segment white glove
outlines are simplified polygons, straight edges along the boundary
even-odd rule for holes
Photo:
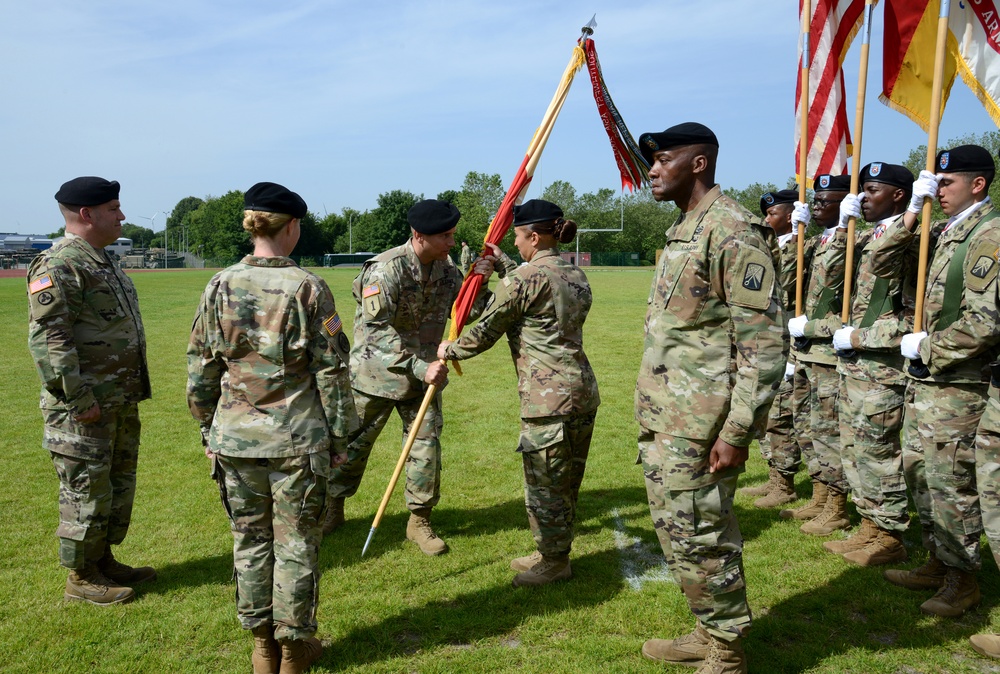
[[[919,358],[919,348],[923,339],[927,337],[927,332],[920,332],[918,333],[910,333],[903,336],[901,341],[900,348],[901,354],[906,358],[914,360]]]
[[[917,214],[921,212],[923,205],[924,198],[936,199],[938,191],[938,184],[941,178],[941,175],[937,175],[925,170],[921,170],[917,179],[913,184],[913,190],[911,200],[907,210],[910,212]]]
[[[853,349],[851,341],[851,334],[856,328],[849,326],[845,326],[835,332],[832,340],[834,348],[838,351],[849,351]]]
[[[811,219],[811,212],[808,205],[802,202],[795,201],[791,219],[793,229],[797,234],[800,223],[803,227],[807,227]]]
[[[858,195],[848,194],[842,201],[840,205],[840,218],[839,227],[847,229],[849,218],[861,219],[860,199]]]
[[[809,319],[804,315],[800,315],[789,320],[788,327],[790,335],[793,337],[799,338],[804,336],[804,328]]]
[[[793,378],[795,370],[795,364],[792,362],[787,362],[786,364],[784,377],[789,380]]]

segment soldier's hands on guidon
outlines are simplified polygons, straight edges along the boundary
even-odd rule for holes
[[[797,234],[800,223],[804,227],[808,226],[808,225],[811,220],[811,212],[808,204],[799,201],[795,201],[791,218],[793,229]]]
[[[917,179],[913,184],[911,200],[907,210],[912,213],[918,214],[922,211],[924,198],[936,199],[938,192],[938,185],[941,179],[942,175],[936,175],[929,171],[925,170],[921,170]]]
[[[424,378],[424,382],[441,388],[447,382],[448,366],[439,360],[430,363]]]
[[[790,335],[797,338],[804,336],[804,328],[808,320],[807,316],[803,314],[795,317],[788,321],[788,327]]]
[[[836,331],[833,336],[832,341],[834,348],[839,351],[849,351],[854,348],[851,342],[851,333],[856,329],[851,326],[844,326]]]
[[[859,195],[847,194],[841,202],[840,207],[840,216],[839,227],[844,228],[848,227],[849,218],[853,217],[857,220],[861,220],[861,213],[860,200]]]
[[[927,332],[923,331],[918,333],[910,333],[903,336],[901,340],[900,347],[901,354],[907,359],[914,360],[919,358],[920,345],[923,339],[927,337]]]
[[[446,360],[446,354],[447,348],[450,344],[454,343],[453,340],[443,340],[439,345],[437,352],[437,357],[441,360]]]

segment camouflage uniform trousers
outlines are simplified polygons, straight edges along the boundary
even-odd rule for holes
[[[525,487],[525,505],[532,534],[539,552],[546,556],[558,556],[570,553],[574,535],[573,528],[580,489],[584,474],[595,422],[596,412],[563,416],[522,419],[518,451],[522,456]]]
[[[141,425],[137,403],[120,406],[101,408],[101,419],[95,423],[83,424],[75,420],[70,412],[58,410],[44,410],[44,448],[49,449],[60,484],[60,523],[56,534],[60,541],[60,564],[71,569],[81,569],[96,562],[104,555],[106,546],[120,544],[125,538],[130,524],[136,485],[136,475]]]
[[[975,436],[987,401],[987,384],[959,384],[910,382],[914,390],[913,409],[917,422],[917,434],[923,453],[925,478],[930,498],[936,556],[947,565],[972,573],[980,568],[980,538],[983,526],[976,480]]]
[[[356,493],[363,477],[372,448],[394,409],[398,412],[403,423],[402,437],[404,443],[423,400],[423,396],[401,401],[368,395],[355,389],[353,393],[359,417],[359,428],[349,444],[347,462],[335,468],[330,481],[330,496],[335,497],[351,497]],[[441,409],[441,395],[439,391],[428,407],[419,432],[416,437],[405,465],[406,475],[405,499],[408,509],[413,510],[437,505],[440,497],[441,449],[439,440],[443,424]]]
[[[792,382],[792,391],[791,402],[793,430],[799,455],[794,454],[795,448],[792,449],[793,454],[784,462],[790,473],[793,466],[797,473],[799,465],[804,462],[811,479],[817,479],[820,472],[812,439],[811,422],[811,416],[810,412],[813,386],[810,371],[810,364],[800,361],[796,361]]]
[[[840,423],[843,469],[851,489],[852,497],[860,514],[873,522],[882,530],[903,532],[908,528],[909,518],[900,436],[903,420],[905,384],[887,385],[842,375],[840,401]]]
[[[307,455],[268,459],[216,455],[224,486],[226,504],[231,513],[231,528],[234,539],[233,553],[237,584],[237,612],[243,629],[251,629],[260,625],[274,625],[276,638],[304,639],[313,636],[317,629],[316,615],[320,574],[318,566],[318,558],[322,535],[321,523],[325,512],[327,481],[331,470],[329,452],[323,451]]]
[[[988,538],[995,562],[1000,566],[1000,389],[992,385],[989,390],[989,398],[978,428],[976,440],[976,472],[984,530]]]
[[[931,498],[927,484],[923,447],[920,441],[918,429],[918,414],[914,406],[915,383],[911,380],[907,382],[904,394],[904,410],[901,437],[903,470],[909,495],[913,502],[921,528],[922,544],[930,552],[936,552],[937,546],[934,535],[934,522]]]
[[[793,384],[791,379],[783,379],[773,401],[768,419],[767,434],[760,442],[761,454],[769,466],[785,474],[795,474],[800,466],[801,452],[794,428],[793,416]]]
[[[703,480],[692,480],[689,472],[682,469],[686,458],[708,456],[712,441],[679,438],[641,428],[638,441],[651,517],[668,565],[690,608],[709,633],[726,641],[745,636],[751,625],[752,617],[747,601],[742,556],[743,541],[733,505],[738,476],[743,470],[742,466],[712,474],[710,483],[702,484]]]
[[[840,376],[836,370],[836,366],[815,363],[811,363],[809,367],[811,379],[810,402],[810,430],[818,473],[815,477],[832,489],[845,494],[850,488],[844,472],[842,460],[839,415]]]

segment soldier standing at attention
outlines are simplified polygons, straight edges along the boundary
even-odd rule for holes
[[[771,508],[783,505],[795,500],[794,478],[799,468],[802,454],[801,447],[805,442],[797,438],[794,430],[792,405],[794,364],[791,360],[786,364],[785,374],[772,404],[768,419],[767,435],[759,440],[762,454],[769,467],[769,480],[759,487],[748,487],[740,489],[740,493],[762,497],[753,502],[756,507]],[[786,316],[791,316],[794,310],[797,246],[789,245],[794,235],[791,219],[794,203],[798,197],[797,190],[787,189],[766,193],[760,197],[760,207],[765,222],[775,233],[780,252],[779,281]]]
[[[837,369],[837,358],[830,342],[834,329],[828,321],[839,320],[846,259],[846,222],[841,219],[839,205],[850,189],[850,176],[822,174],[816,178],[813,205],[813,216],[817,224],[824,229],[814,257],[808,284],[805,289],[802,309],[805,313],[789,320],[788,326],[791,337],[806,341],[804,347],[796,349],[795,357],[809,382],[810,400],[809,434],[815,456],[815,466],[810,466],[811,477],[823,484],[826,495],[823,510],[800,527],[801,532],[817,536],[827,536],[839,529],[850,528],[850,522],[847,510],[847,493],[849,486],[842,467],[839,418],[838,414],[840,379]]]
[[[909,311],[904,313],[902,279],[878,279],[872,271],[872,252],[887,229],[899,225],[911,197],[913,176],[906,167],[876,161],[861,169],[862,197],[850,194],[843,199],[841,210],[844,218],[863,216],[874,227],[857,236],[849,326],[841,327],[841,316],[830,319],[830,327],[834,328],[833,345],[839,357],[838,370],[841,376],[840,405],[840,428],[843,469],[862,520],[860,528],[846,540],[825,542],[823,547],[857,565],[872,566],[904,561],[908,556],[901,537],[910,524],[900,440],[906,377],[898,349],[907,315],[912,320],[912,301]]]
[[[651,289],[645,323],[645,345],[636,388],[636,417],[640,426],[638,445],[652,519],[668,564],[699,624],[694,632],[673,640],[651,639],[642,646],[643,656],[655,660],[699,666],[698,673],[746,672],[746,659],[741,642],[751,624],[742,564],[742,539],[733,507],[737,478],[746,463],[750,442],[764,433],[769,408],[784,371],[788,345],[774,263],[763,228],[750,224],[752,215],[723,193],[714,178],[719,144],[713,132],[702,124],[689,122],[640,137],[639,145],[650,168],[653,197],[658,201],[673,201],[681,211],[680,219],[670,228]]]
[[[349,445],[347,462],[336,469],[330,483],[330,506],[323,532],[329,533],[344,523],[344,499],[357,493],[373,446],[395,408],[402,420],[404,440],[421,406],[427,383],[441,387],[447,382],[447,366],[436,357],[450,311],[463,279],[449,255],[460,213],[453,204],[432,199],[418,202],[407,213],[412,235],[407,242],[366,261],[352,288],[357,305],[354,325],[355,341],[351,354],[351,376],[361,427]],[[406,463],[405,499],[410,515],[405,535],[427,555],[441,555],[449,549],[431,528],[430,516],[440,497],[441,450],[439,439],[442,428],[441,395],[439,390],[427,411]],[[476,318],[490,295],[486,282],[494,269],[490,260],[479,260],[475,269],[486,277],[469,317]]]
[[[519,267],[495,245],[487,244],[504,266],[494,300],[477,324],[456,342],[442,342],[437,355],[444,360],[465,360],[489,349],[506,333],[517,373],[521,410],[521,432],[518,450],[522,454],[525,484],[525,504],[537,552],[511,561],[511,569],[521,572],[512,580],[515,587],[541,585],[572,577],[569,556],[578,497],[600,401],[596,378],[583,348],[583,326],[592,303],[592,294],[585,273],[559,256],[558,243],[570,243],[576,234],[576,223],[565,220],[559,206],[543,200],[531,200],[514,208],[515,244],[526,265]]]
[[[937,593],[921,605],[922,612],[945,617],[958,617],[981,601],[976,573],[980,567],[980,540],[982,524],[976,481],[975,434],[988,397],[991,361],[997,357],[1000,338],[997,251],[1000,247],[1000,220],[987,193],[995,174],[994,158],[986,149],[976,145],[964,145],[940,152],[936,158],[937,175],[923,170],[913,185],[913,197],[901,224],[883,237],[874,254],[875,273],[888,279],[899,275],[911,245],[917,241],[917,222],[924,197],[937,197],[948,221],[925,224],[936,239],[933,256],[928,265],[923,311],[923,331],[902,336],[900,353],[910,361],[904,432],[917,435],[915,442],[904,437],[904,445],[920,447],[923,461],[911,460],[907,475],[923,523],[929,519],[934,525],[923,537],[931,555],[925,564],[912,570],[888,570],[883,573],[889,582],[912,590],[937,589]]]
[[[81,177],[64,183],[55,196],[65,221],[65,237],[35,258],[27,274],[29,305],[29,347],[42,383],[40,404],[44,422],[43,447],[50,452],[60,484],[58,539],[60,563],[69,570],[64,598],[102,605],[130,602],[136,597],[131,585],[157,578],[152,567],[132,568],[116,560],[110,546],[122,544],[129,528],[135,492],[140,429],[137,403],[151,397],[145,339],[135,286],[103,249],[118,239],[124,217],[119,199],[120,183],[96,177]]]
[[[254,638],[253,666],[255,674],[276,673],[289,674],[305,671],[322,653],[321,643],[315,638],[321,521],[332,464],[346,459],[347,436],[358,425],[349,383],[349,344],[326,282],[299,267],[288,257],[298,241],[306,205],[299,195],[276,183],[257,183],[246,192],[244,226],[253,239],[254,253],[215,275],[205,289],[194,322],[188,349],[188,404],[199,425],[231,520],[237,587],[237,611],[243,628],[251,630]]]
[[[463,276],[467,275],[474,258],[473,254],[466,241],[461,241],[460,261],[461,269]]]

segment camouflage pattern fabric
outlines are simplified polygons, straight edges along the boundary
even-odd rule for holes
[[[460,254],[460,265],[463,276],[468,274],[469,269],[475,257],[471,248],[467,246],[462,246]]]
[[[995,561],[1000,565],[1000,389],[991,385],[985,411],[981,418],[976,437],[975,457],[976,463],[976,477],[979,494],[983,526]]]
[[[60,541],[60,564],[76,570],[97,562],[108,544],[121,544],[128,530],[134,501],[140,429],[137,403],[150,397],[145,337],[134,284],[103,251],[71,233],[35,258],[27,274],[29,306],[29,347],[42,383],[40,402],[44,421],[43,448],[49,449],[60,484],[60,523],[56,533]],[[82,424],[73,418],[97,405],[102,415],[95,423]]]
[[[266,458],[298,456],[331,448],[338,453],[346,451],[347,437],[358,425],[349,376],[349,341],[344,333],[332,294],[323,280],[297,266],[290,258],[245,256],[241,262],[216,274],[205,289],[195,318],[188,348],[188,402],[192,415],[207,432],[208,449],[222,455]]]
[[[448,359],[464,360],[491,348],[505,333],[518,376],[521,418],[528,419],[566,415],[596,410],[600,403],[598,385],[592,368],[583,348],[583,326],[592,303],[592,294],[585,274],[577,267],[561,258],[555,248],[536,252],[529,263],[505,274],[497,285],[495,297],[479,322],[465,335],[447,348]]]
[[[841,493],[846,493],[849,488],[842,464],[839,412],[840,379],[835,366],[814,362],[808,367],[811,375],[810,424],[811,438],[818,471],[817,478],[829,487]]]
[[[792,401],[793,393],[792,379],[783,379],[774,398],[769,415],[766,436],[760,440],[761,453],[770,467],[787,474],[794,474],[799,470],[801,453],[799,440],[794,430]]]
[[[811,340],[808,350],[795,352],[796,358],[809,363],[819,363],[831,366],[837,366],[837,358],[832,346],[832,334],[840,324],[832,325],[828,319],[839,319],[846,263],[846,247],[847,237],[846,230],[838,227],[824,244],[821,239],[814,254],[803,296],[803,313],[810,318],[803,328],[804,336]],[[821,302],[833,292],[834,301],[826,307],[820,307]],[[830,423],[836,423],[836,417],[826,420]]]
[[[719,471],[716,481],[692,490],[683,476],[678,477],[677,457],[707,455],[713,441],[691,440],[671,436],[640,428],[639,452],[653,524],[667,563],[691,610],[710,634],[726,641],[745,636],[753,619],[747,601],[742,556],[742,537],[733,507],[733,499],[741,467]]]
[[[780,265],[778,270],[779,282],[785,294],[784,305],[787,310],[786,314],[789,318],[795,316],[795,306],[797,279],[797,243],[794,237],[780,249]],[[804,260],[803,280],[804,286],[803,294],[805,298],[805,289],[809,287],[809,281],[812,268],[812,263],[817,250],[820,246],[821,237],[817,235],[805,240],[803,247],[804,252],[803,256]]]
[[[843,467],[859,514],[872,521],[882,530],[903,532],[908,528],[909,518],[900,437],[903,421],[905,384],[886,385],[845,376],[841,378],[840,409],[840,427]]]
[[[59,506],[59,524],[56,534],[60,540],[59,555],[61,565],[71,569],[82,569],[97,562],[104,554],[107,546],[123,543],[129,528],[135,493],[140,430],[138,407],[135,403],[116,407],[103,407],[100,422],[83,424],[74,420],[72,414],[63,410],[45,410],[45,428],[43,444],[49,450],[60,483]],[[76,451],[81,447],[87,447],[87,452]]]
[[[718,437],[735,446],[745,447],[764,433],[770,405],[783,374],[788,345],[785,323],[771,252],[759,227],[749,224],[750,213],[715,187],[690,211],[667,231],[667,240],[649,293],[644,348],[635,394],[635,416],[641,427],[694,439],[713,440]],[[708,453],[688,469],[692,489],[712,482],[716,478],[707,471]]]
[[[918,420],[920,413],[915,405],[915,385],[911,379],[907,384],[904,394],[904,410],[901,436],[903,469],[909,495],[913,502],[921,528],[922,543],[929,552],[935,553],[938,547],[934,533],[934,517],[931,497],[927,482],[924,449],[920,436]]]
[[[812,479],[818,480],[821,471],[813,440],[811,407],[814,396],[813,377],[811,373],[811,364],[795,358],[795,367],[792,383],[792,397],[791,401],[793,429],[801,455],[801,462],[805,463],[807,471]],[[795,457],[794,466],[798,466],[799,457]],[[790,456],[786,465],[792,465],[792,460]]]
[[[401,401],[369,395],[356,390],[354,394],[360,421],[358,432],[353,436],[349,445],[347,461],[333,469],[329,485],[330,495],[335,498],[353,496],[360,486],[372,448],[395,408],[403,424],[402,441],[404,445],[422,402],[422,398],[413,398]],[[440,437],[443,425],[441,410],[441,394],[439,390],[429,405],[405,465],[406,478],[405,499],[408,509],[413,510],[437,505],[440,498],[441,450]]]
[[[522,457],[525,487],[525,502],[530,528],[539,552],[547,557],[569,554],[572,545],[579,492],[583,479],[595,422],[596,411],[559,417],[522,419],[518,451]]]
[[[274,638],[303,639],[313,636],[317,629],[316,614],[320,574],[318,559],[331,458],[327,450],[310,454],[278,458],[251,458],[217,455],[218,464],[224,475],[225,497],[231,510],[231,528],[234,539],[234,561],[237,584],[237,611],[242,627],[249,630],[260,625],[274,625]]]

